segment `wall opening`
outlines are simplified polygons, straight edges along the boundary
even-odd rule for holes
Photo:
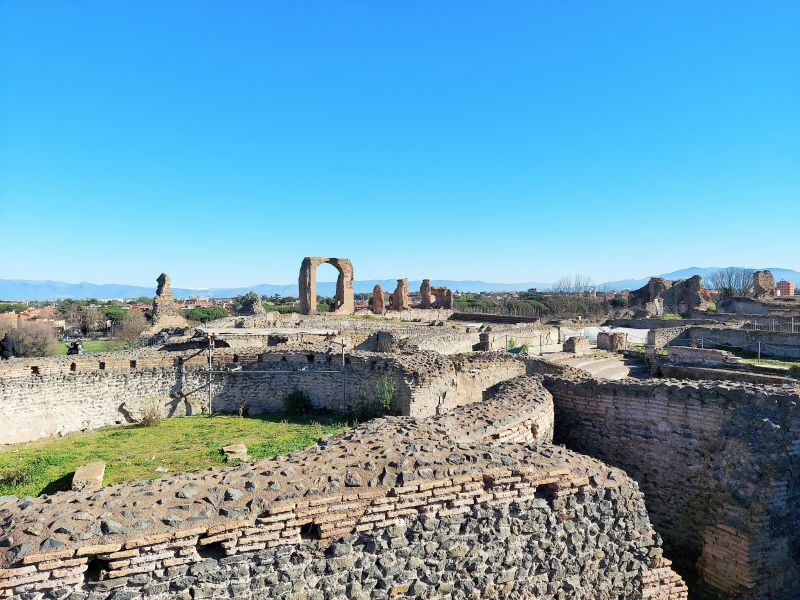
[[[219,560],[227,555],[226,554],[221,542],[212,543],[203,545],[198,544],[197,549],[198,555],[203,559],[208,559]]]
[[[88,561],[87,568],[84,574],[84,583],[91,583],[99,581],[103,572],[109,570],[109,562],[95,557]]]
[[[77,370],[77,366],[76,363],[72,362],[70,366],[70,371],[74,372]]]
[[[327,314],[335,311],[338,306],[335,287],[341,272],[337,267],[330,263],[322,263],[317,268],[317,280],[312,292],[316,297],[317,303],[316,313],[321,314]],[[334,285],[333,293],[328,292],[320,294],[318,290],[320,283],[328,284],[326,286]]]
[[[105,370],[106,366],[106,363],[102,361],[98,363],[100,364],[99,365],[98,368],[101,370]]]
[[[136,369],[137,367],[137,361],[135,360],[131,360],[130,363],[130,368],[132,369]]]
[[[534,496],[536,498],[545,500],[552,510],[554,501],[557,496],[556,494],[557,490],[556,486],[552,484],[548,484],[544,485],[539,485],[536,490]]]
[[[300,535],[301,539],[306,540],[317,540],[321,539],[321,535],[320,526],[315,523],[311,522],[306,524],[305,524],[300,527]]]
[[[38,366],[31,366],[31,374],[34,375],[38,375],[40,374],[40,370]]]

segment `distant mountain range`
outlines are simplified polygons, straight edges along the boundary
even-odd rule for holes
[[[96,284],[85,282],[74,284],[52,281],[15,280],[0,279],[0,300],[43,300],[95,298],[99,299],[149,297],[155,295],[155,286],[150,287],[119,284]],[[172,288],[176,297],[200,296],[230,297],[254,291],[262,295],[298,296],[298,284],[259,284],[246,287],[197,289]],[[455,291],[470,292],[497,291],[519,291],[535,288],[546,290],[552,286],[549,282],[493,283],[475,280],[431,280],[433,286],[445,286]],[[670,279],[683,279],[699,274],[705,279],[725,267],[692,267],[654,276]],[[354,280],[354,288],[357,293],[369,293],[377,283],[386,291],[393,291],[396,285],[396,279],[380,280]],[[638,279],[628,279],[597,284],[599,290],[637,289],[647,283],[649,277]],[[800,284],[800,272],[791,269],[769,268],[776,280],[785,279]],[[335,295],[335,282],[317,282],[317,291],[319,295],[330,296]],[[421,281],[409,281],[409,289],[413,291],[419,289]]]

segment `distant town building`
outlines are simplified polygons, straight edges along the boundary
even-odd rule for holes
[[[183,300],[183,308],[188,309],[203,307],[209,307],[213,306],[212,300],[208,298],[194,297],[190,297]]]
[[[776,285],[777,296],[791,296],[795,295],[796,288],[795,283],[784,280],[780,280]]]

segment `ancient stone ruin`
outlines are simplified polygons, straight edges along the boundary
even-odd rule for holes
[[[394,391],[377,417],[301,451],[253,462],[238,440],[219,440],[229,466],[103,487],[100,466],[85,465],[73,478],[74,490],[35,498],[0,497],[0,598],[18,600],[173,598],[519,598],[529,600],[687,600],[687,580],[695,593],[727,600],[796,600],[800,595],[800,415],[797,377],[738,371],[726,381],[702,380],[728,370],[753,367],[727,351],[709,346],[795,349],[798,333],[754,330],[701,319],[637,319],[651,327],[626,350],[630,324],[609,324],[596,332],[596,353],[590,327],[572,331],[570,324],[449,320],[433,310],[452,301],[452,294],[423,280],[420,307],[409,307],[407,281],[401,278],[391,300],[392,319],[354,318],[345,315],[277,315],[262,327],[260,298],[236,316],[172,336],[162,346],[93,355],[16,359],[0,363],[0,444],[13,444],[113,425],[136,424],[156,404],[163,418],[199,414],[209,409],[234,414],[245,405],[250,416],[282,412],[288,389],[303,393],[313,408],[352,416],[385,385]],[[680,281],[654,280],[633,295],[636,302],[674,307],[702,304],[706,295],[698,277]],[[340,269],[339,310],[352,298],[352,268],[347,260],[308,257],[300,270],[305,310],[312,312],[316,266],[334,260]],[[644,341],[650,370],[638,375],[589,375],[591,361],[620,363]],[[153,310],[163,319],[180,316],[163,275]],[[384,290],[375,285],[371,310],[385,314]],[[218,332],[213,354],[207,344],[207,331]],[[553,354],[533,354],[554,345]],[[231,325],[244,319],[254,327]]]
[[[760,300],[769,300],[775,298],[775,282],[773,274],[768,270],[762,270],[753,272],[753,298]]]
[[[395,311],[400,311],[407,310],[411,307],[408,286],[408,278],[397,279],[397,287],[390,297],[390,310]]]
[[[563,347],[564,352],[569,352],[578,355],[583,355],[590,352],[590,345],[588,339],[583,336],[571,336],[564,342]]]
[[[339,272],[337,280],[334,313],[343,314],[352,314],[355,309],[353,282],[353,269],[351,261],[345,258],[307,257],[302,260],[299,278],[300,310],[301,314],[306,315],[316,314],[317,306],[316,279],[316,271],[319,265],[326,263],[333,265]]]
[[[421,304],[419,308],[426,309],[452,309],[452,292],[446,286],[430,286],[430,279],[423,279],[420,289]]]
[[[573,599],[620,598],[686,599],[686,586],[662,554],[660,539],[649,524],[642,494],[624,472],[552,444],[554,404],[538,378],[520,377],[500,386],[491,399],[420,420],[380,418],[303,451],[250,464],[106,487],[97,492],[63,492],[53,502],[43,496],[0,506],[0,539],[7,549],[0,556],[0,588],[13,598],[59,598],[184,597],[287,598],[319,594],[329,598],[414,597],[505,597],[550,598],[567,589]]]
[[[700,275],[696,275],[687,279],[674,281],[655,277],[650,279],[648,283],[640,289],[630,292],[629,299],[630,306],[645,309],[648,314],[653,315],[671,311],[682,312],[692,309],[704,310],[711,302],[711,295],[702,284]]]
[[[372,305],[371,309],[374,314],[382,315],[385,313],[384,294],[383,290],[380,284],[376,284],[373,289],[372,298]]]
[[[432,308],[432,297],[430,281],[429,279],[423,279],[420,288],[420,308],[424,309],[428,309]]]
[[[165,328],[178,327],[184,327],[188,326],[188,321],[182,316],[180,307],[176,303],[170,285],[170,278],[166,273],[162,273],[157,279],[158,284],[152,310],[153,324],[152,330],[160,330]]]

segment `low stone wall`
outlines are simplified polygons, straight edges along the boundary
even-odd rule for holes
[[[800,384],[797,378],[779,374],[774,370],[770,372],[747,369],[737,369],[713,367],[701,367],[682,364],[675,364],[656,362],[651,365],[651,375],[655,377],[678,379],[726,381],[772,385],[796,385]]]
[[[638,482],[646,496],[650,518],[665,540],[665,548],[688,574],[696,571],[705,587],[739,598],[793,599],[798,585],[797,549],[800,545],[800,415],[796,387],[772,387],[725,383],[654,380],[640,382],[596,380],[545,375],[545,385],[553,395],[556,416],[555,441],[623,469]]]
[[[691,326],[676,326],[674,327],[666,327],[651,329],[648,332],[646,340],[646,345],[651,348],[662,348],[666,346],[675,339],[681,337],[689,330]]]
[[[431,598],[645,598],[686,600],[686,587],[661,553],[659,537],[651,529],[640,491],[623,472],[548,443],[548,426],[526,430],[527,444],[505,441],[519,434],[521,421],[544,423],[550,398],[537,381],[510,383],[485,404],[485,419],[478,419],[475,405],[423,420],[406,417],[382,418],[300,452],[245,465],[107,487],[93,494],[70,492],[0,505],[0,596],[17,599],[192,598],[233,597],[237,598],[344,597],[360,599],[408,596]]]
[[[701,348],[682,346],[672,346],[667,349],[666,360],[673,363],[705,366],[724,365],[735,365],[744,364],[743,360],[727,351],[710,348]]]
[[[700,338],[706,343],[731,346],[745,350],[752,353],[757,353],[760,349],[762,356],[768,356],[780,358],[800,359],[800,333],[787,333],[716,327],[691,327],[683,335],[699,345]]]
[[[433,352],[417,352],[392,355],[356,352],[347,355],[344,376],[339,353],[285,352],[246,354],[227,349],[215,351],[211,381],[211,407],[214,411],[237,412],[241,405],[250,415],[282,411],[284,398],[295,389],[306,392],[315,407],[344,413],[358,412],[361,407],[375,402],[377,388],[383,378],[390,377],[395,383],[395,411],[405,415],[428,416],[482,399],[485,390],[499,382],[525,373],[525,365],[509,356],[481,353],[445,357]],[[59,357],[11,361],[0,375],[0,444],[18,443],[48,436],[138,421],[146,408],[157,405],[165,417],[197,414],[208,410],[209,391],[206,352],[151,352],[115,353],[105,356]]]
[[[694,325],[712,325],[725,318],[720,318],[715,314],[710,314],[699,311],[692,311],[697,316],[687,319],[671,319],[649,318],[625,318],[611,319],[604,324],[614,327],[641,329],[658,329],[680,327]]]

